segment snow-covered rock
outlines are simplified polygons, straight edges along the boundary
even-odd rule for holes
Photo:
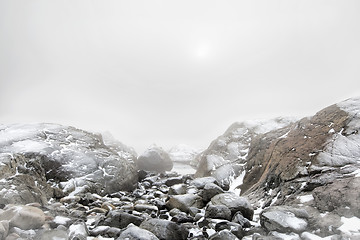
[[[307,220],[309,216],[305,210],[297,209],[291,207],[285,206],[287,207],[281,206],[277,206],[275,207],[271,207],[263,211],[260,216],[261,225],[268,231],[275,231],[284,233],[289,232],[294,232],[298,233],[306,230],[308,224]]]
[[[221,185],[230,187],[231,183],[243,172],[249,153],[252,141],[257,136],[278,129],[282,129],[295,121],[295,118],[275,118],[277,119],[265,120],[258,120],[239,122],[234,123],[227,129],[225,133],[213,141],[207,149],[197,156],[198,168],[196,173],[196,177],[212,176],[216,178]]]
[[[47,198],[56,197],[54,187],[61,187],[65,193],[89,191],[106,194],[121,190],[132,190],[137,182],[137,169],[134,161],[136,157],[123,146],[114,144],[110,147],[104,144],[102,136],[71,127],[54,124],[44,124],[24,124],[0,125],[0,171],[1,175],[0,184],[8,189],[2,188],[1,193],[3,203],[25,203],[33,201],[39,202],[44,196],[36,197],[39,192],[45,192]],[[22,184],[26,186],[34,186],[31,191],[21,188]],[[30,199],[24,199],[27,194]],[[8,185],[13,183],[14,188]]]
[[[192,207],[201,208],[204,206],[203,201],[201,197],[195,194],[187,193],[188,194],[177,195],[171,196],[167,202],[166,203],[167,208],[171,209],[175,208],[179,209],[184,212],[189,212],[189,208]]]
[[[254,211],[250,203],[246,198],[237,196],[233,193],[222,193],[215,196],[211,199],[211,203],[214,205],[223,205],[227,207],[231,210],[232,214],[232,216],[237,212],[241,212],[244,217],[250,220],[252,220],[254,212]]]
[[[190,164],[194,159],[201,151],[201,150],[196,149],[189,146],[185,144],[180,144],[171,148],[168,152],[169,155],[173,162],[181,162]]]

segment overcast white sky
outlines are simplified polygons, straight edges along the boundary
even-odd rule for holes
[[[231,123],[241,120],[282,116],[308,116],[327,106],[350,97],[360,95],[360,1],[333,0],[233,1],[190,0],[174,1],[122,1],[118,0],[96,1],[0,0],[0,123],[37,122],[52,122],[69,125],[96,132],[109,131],[119,140],[134,148],[140,153],[153,143],[168,148],[179,143],[184,143],[197,148],[206,148],[213,139],[224,132]]]

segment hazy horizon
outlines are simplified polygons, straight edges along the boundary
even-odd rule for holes
[[[206,148],[212,140],[223,133],[233,122],[254,119],[265,119],[282,116],[292,116],[303,117],[312,115],[323,108],[351,97],[360,96],[360,1],[264,1],[135,1],[91,1],[1,0],[0,5],[0,124],[35,122],[49,122],[72,126],[95,132],[109,132],[117,139],[140,153],[154,143],[166,149],[181,143],[197,148]]]

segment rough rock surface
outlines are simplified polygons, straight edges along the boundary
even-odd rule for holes
[[[224,205],[215,205],[209,204],[206,209],[205,213],[205,217],[219,219],[231,220],[232,216],[231,210],[226,206]]]
[[[100,194],[106,194],[121,190],[132,190],[137,182],[137,169],[134,162],[136,156],[123,145],[105,145],[101,136],[71,127],[67,127],[54,124],[16,124],[14,125],[0,125],[0,186],[2,186],[0,204],[15,203],[41,202],[52,197],[61,197],[62,193],[59,188],[68,193],[74,190],[96,192]]]
[[[360,218],[360,178],[359,177],[355,178],[348,178],[336,180],[330,184],[318,187],[314,190],[312,194],[314,198],[315,205],[320,211],[327,212],[334,212],[342,216],[345,216],[349,218],[355,216]]]
[[[223,193],[215,196],[211,199],[211,203],[214,205],[223,205],[227,207],[231,210],[233,216],[236,212],[241,212],[244,217],[250,220],[252,220],[254,212],[254,211],[250,203],[246,198],[237,196],[233,193]]]
[[[237,123],[232,126],[221,136],[212,143],[209,148],[202,153],[197,172],[197,176],[216,176],[216,172],[224,166],[230,165],[233,170],[241,165],[239,172],[234,171],[229,173],[230,189],[249,199],[255,209],[256,220],[262,210],[266,211],[270,206],[289,206],[306,209],[309,215],[306,231],[316,231],[317,236],[325,237],[340,234],[350,237],[359,230],[343,230],[351,227],[347,224],[349,220],[359,219],[359,195],[360,157],[360,98],[353,98],[328,107],[318,112],[314,116],[304,118],[298,121],[280,121],[282,124],[275,124],[267,129],[263,128],[264,124]],[[272,235],[270,227],[267,234]],[[294,233],[299,239],[301,234]],[[264,233],[260,231],[260,236],[264,237]],[[279,122],[279,119],[271,123]]]
[[[289,232],[301,232],[305,231],[308,225],[307,220],[309,216],[305,210],[292,208],[287,206],[273,206],[263,211],[260,215],[260,221],[262,226],[268,231],[275,231],[284,233]]]

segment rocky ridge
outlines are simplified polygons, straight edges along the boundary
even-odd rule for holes
[[[282,127],[260,133],[255,133],[251,127],[244,130],[244,124],[235,124],[222,136],[215,140],[201,156],[197,176],[217,176],[217,171],[221,171],[224,165],[231,169],[241,166],[237,172],[233,171],[228,172],[234,175],[227,184],[233,189],[237,190],[253,204],[262,228],[266,230],[265,236],[274,235],[273,231],[283,234],[291,234],[292,238],[308,238],[310,232],[320,237],[346,235],[345,239],[351,235],[355,240],[359,235],[359,228],[353,225],[352,230],[343,231],[350,221],[358,221],[360,205],[359,171],[360,163],[360,98],[354,98],[328,107],[320,111],[313,116],[286,124]],[[298,222],[297,228],[290,228],[288,222]],[[300,209],[307,212],[298,217],[296,213]],[[240,153],[229,160],[232,152]],[[246,132],[239,137],[235,137],[239,131]],[[293,218],[285,217],[289,215]]]

